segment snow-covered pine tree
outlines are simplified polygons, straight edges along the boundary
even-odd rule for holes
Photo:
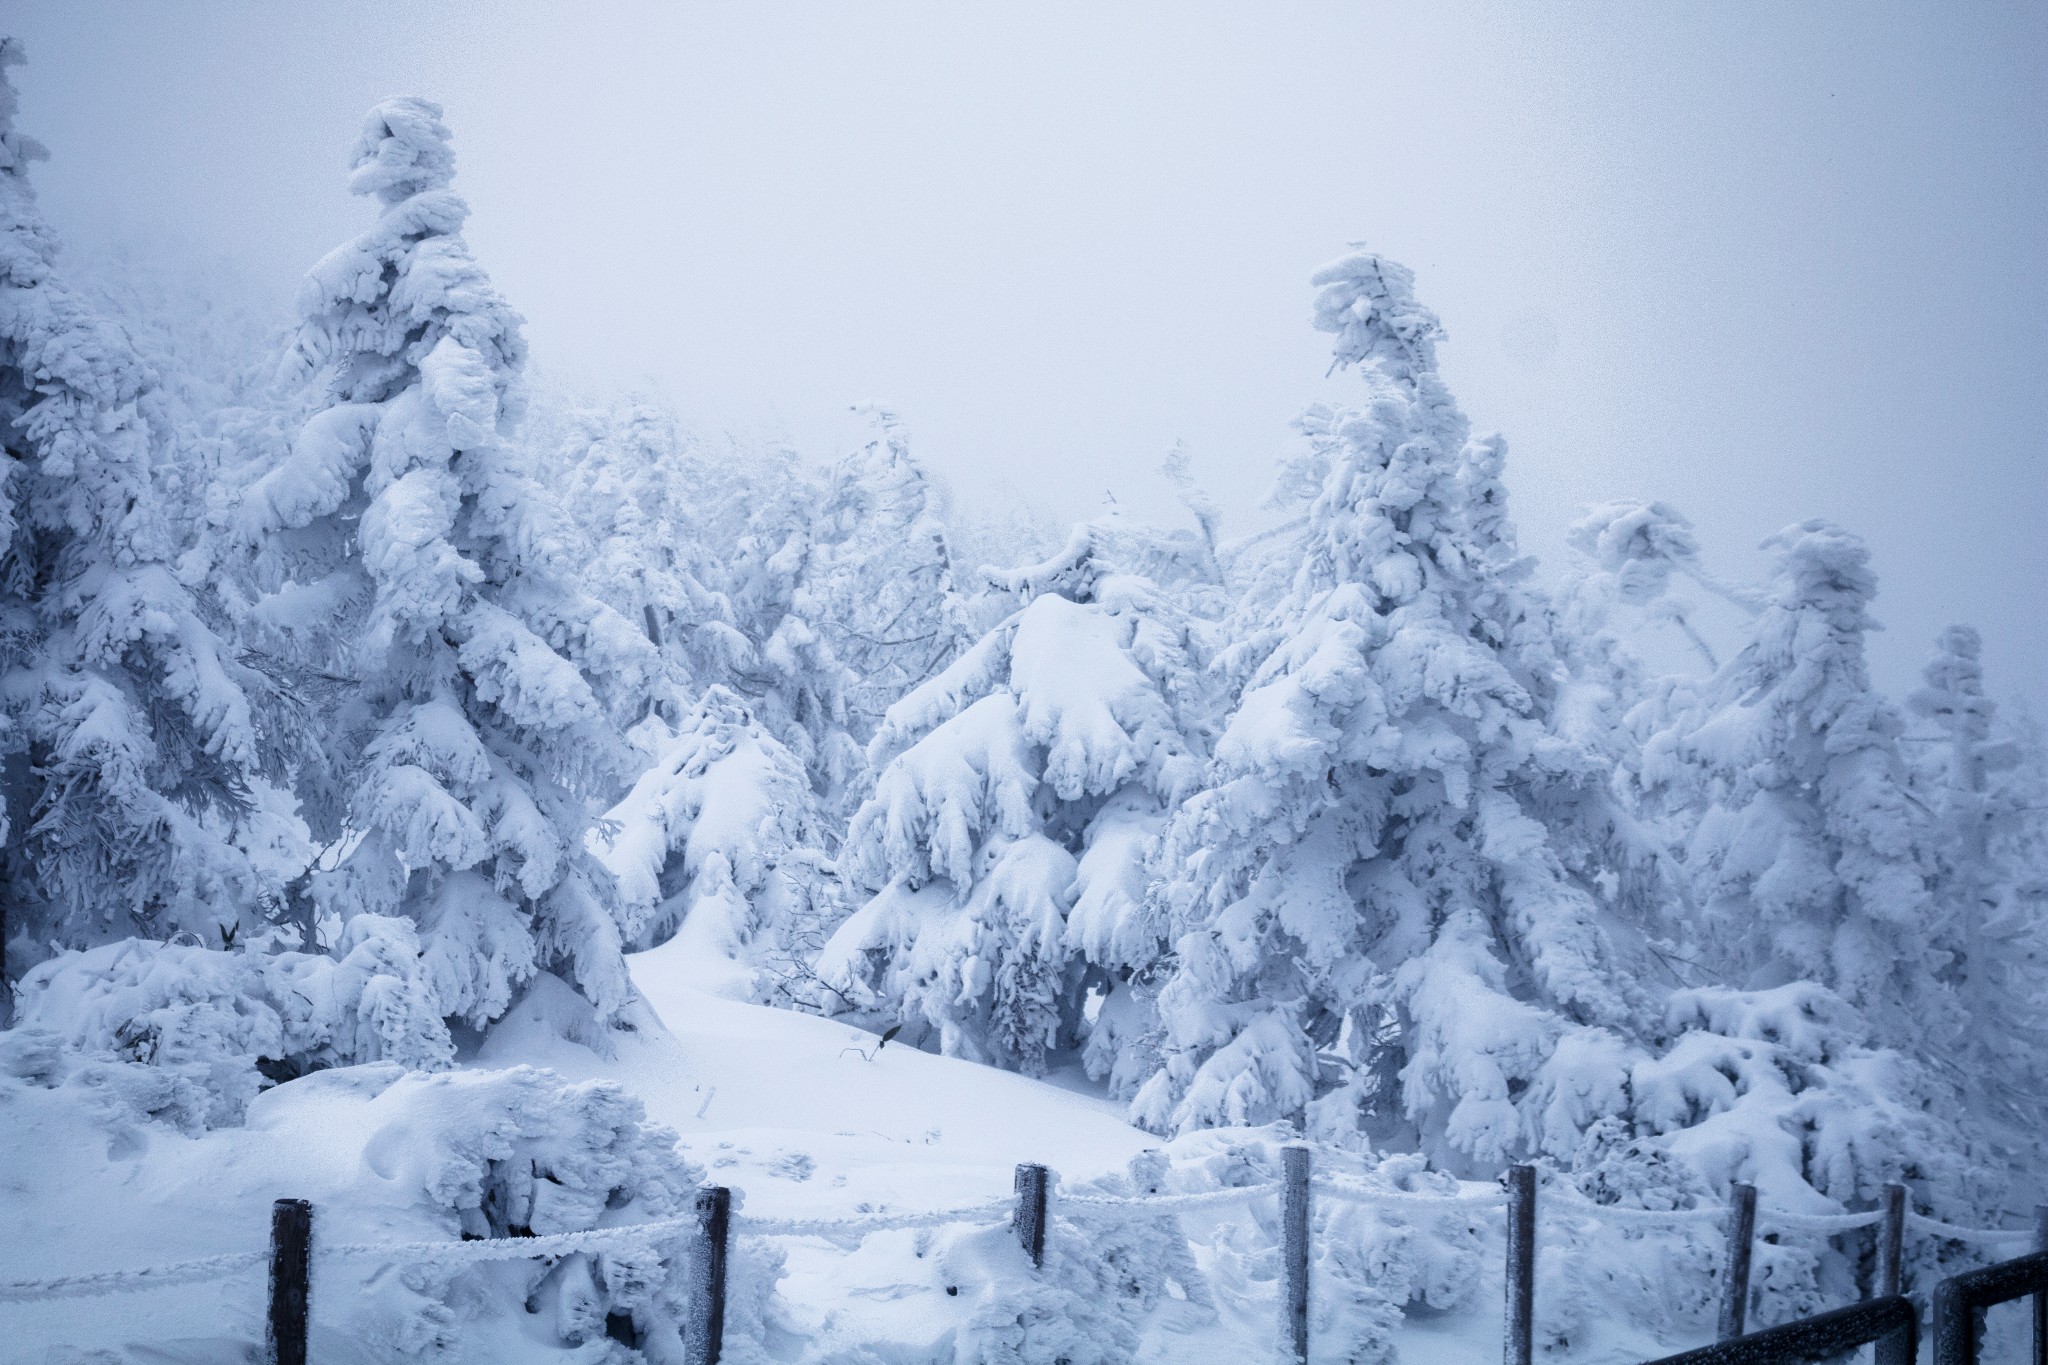
[[[877,426],[874,438],[832,469],[817,529],[819,547],[812,569],[810,591],[819,604],[815,616],[835,655],[850,675],[847,708],[853,736],[863,742],[873,735],[889,705],[940,670],[973,641],[964,616],[940,497],[928,472],[911,454],[907,430],[892,409],[864,404]]]
[[[18,99],[4,72],[22,59],[18,42],[0,39],[0,437],[7,457],[0,475],[0,700],[4,700],[5,852],[0,857],[0,941],[7,949],[3,981],[15,979],[53,946],[84,947],[133,934],[164,938],[182,929],[209,943],[229,941],[275,913],[283,886],[302,869],[309,852],[278,762],[292,746],[276,729],[285,705],[273,681],[221,637],[219,611],[178,576],[179,526],[195,495],[182,462],[170,456],[171,431],[157,381],[120,329],[98,313],[57,273],[57,243],[36,205],[27,172],[44,151],[12,127]]]
[[[2045,1149],[2034,1099],[2048,1089],[2048,886],[2042,774],[2026,763],[2027,749],[2016,737],[1999,733],[1997,706],[1985,693],[1979,633],[1966,626],[1954,626],[1942,632],[1920,688],[1908,697],[1908,708],[1938,731],[1920,766],[1939,832],[1934,896],[1957,952],[1947,972],[1967,1021],[1960,1055],[1972,1117],[2004,1166],[2039,1186],[2039,1159]]]
[[[1149,997],[1166,938],[1143,897],[1147,859],[1160,825],[1195,779],[1205,745],[1206,679],[1189,625],[1148,580],[1116,571],[1085,526],[1054,559],[1001,578],[1024,604],[952,664],[891,707],[869,750],[878,775],[875,794],[854,816],[840,864],[848,880],[875,893],[837,932],[820,958],[819,974],[863,1010],[922,1029],[937,1050],[1037,1074],[1081,1045],[1090,1069],[1125,1093],[1153,1065]]]
[[[755,654],[755,645],[739,633],[725,585],[748,507],[759,490],[749,463],[733,450],[723,459],[696,449],[667,411],[646,397],[631,397],[609,404],[566,412],[544,412],[532,439],[537,459],[560,471],[563,503],[578,522],[582,543],[580,579],[591,592],[641,629],[659,654],[660,665],[647,690],[618,720],[628,727],[657,716],[663,723],[647,736],[647,746],[660,746],[710,685],[731,685]]]
[[[1468,426],[1436,371],[1438,321],[1414,299],[1409,270],[1362,252],[1317,273],[1316,326],[1337,335],[1336,362],[1362,367],[1369,401],[1360,412],[1313,408],[1302,424],[1317,452],[1293,472],[1318,481],[1294,541],[1297,571],[1269,615],[1246,635],[1261,649],[1200,791],[1175,814],[1164,841],[1154,902],[1178,938],[1175,972],[1161,993],[1165,1062],[1134,1101],[1138,1120],[1161,1131],[1306,1116],[1316,1132],[1394,1132],[1447,1164],[1487,1167],[1526,1151],[1571,1152],[1587,1124],[1627,1106],[1628,1036],[1642,1009],[1627,960],[1613,948],[1588,853],[1604,838],[1587,812],[1601,800],[1596,764],[1553,732],[1546,713],[1557,677],[1545,606],[1525,587],[1501,500],[1498,442],[1467,443]]]
[[[759,723],[742,699],[721,685],[712,685],[673,731],[657,718],[640,731],[653,748],[653,761],[624,798],[606,813],[595,837],[601,858],[617,877],[629,946],[640,950],[674,940],[684,953],[670,967],[704,989],[742,999],[811,1002],[815,978],[809,966],[839,914],[820,805],[801,763]]]
[[[399,917],[417,924],[433,1015],[481,1027],[505,1012],[522,983],[543,970],[564,976],[607,1018],[630,1000],[612,879],[584,846],[595,809],[623,785],[626,749],[578,660],[606,679],[656,665],[641,629],[569,586],[573,542],[507,439],[517,420],[524,349],[517,316],[495,290],[460,234],[468,206],[450,188],[455,158],[437,105],[404,97],[373,108],[353,154],[350,188],[382,205],[375,225],[316,264],[300,297],[301,326],[286,368],[325,379],[326,403],[305,423],[288,454],[248,489],[238,522],[269,590],[252,615],[341,678],[332,729],[333,796],[312,812],[325,848],[307,893],[322,918]],[[445,1034],[406,1050],[415,1057],[446,1053]]]
[[[2000,1203],[1952,1084],[1964,1017],[1952,983],[1956,925],[1936,895],[1935,829],[1900,748],[1902,717],[1871,685],[1863,649],[1876,582],[1861,540],[1824,521],[1806,521],[1769,538],[1775,573],[1742,646],[1644,739],[1628,779],[1646,823],[1671,840],[1669,911],[1658,926],[1699,985],[1676,993],[1656,1034],[1661,1054],[1634,1071],[1635,1121],[1712,1181],[1750,1180],[1785,1207],[1872,1199],[1885,1181],[1910,1179],[1922,1200],[1952,1216],[1986,1212]]]
[[[1898,742],[1904,721],[1870,681],[1863,645],[1876,584],[1863,542],[1832,524],[1808,520],[1764,542],[1775,557],[1774,585],[1745,645],[1704,684],[1690,706],[1644,744],[1640,776],[1649,809],[1689,811],[1684,858],[1692,902],[1685,956],[1712,965],[1713,978],[1744,989],[1765,989],[1796,980],[1814,981],[1838,992],[1890,1040],[1953,1040],[1960,1022],[1953,994],[1941,984],[1949,962],[1945,928],[1931,894],[1930,827]]]
[[[827,606],[813,588],[819,553],[819,517],[824,498],[819,482],[793,449],[773,449],[753,473],[758,480],[729,567],[727,591],[743,650],[736,650],[729,683],[748,702],[764,725],[803,762],[815,792],[835,806],[860,782],[864,769],[860,745],[849,732],[847,698],[856,681],[818,625]]]

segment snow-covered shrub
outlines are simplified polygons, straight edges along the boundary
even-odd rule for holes
[[[1719,1191],[1735,1180],[1755,1185],[1764,1203],[1797,1213],[1873,1205],[1887,1182],[1909,1181],[1925,1207],[1980,1213],[1985,1193],[1971,1177],[1954,1111],[1942,1105],[1947,1090],[1926,1068],[1897,1051],[1871,1046],[1866,1025],[1845,1002],[1819,985],[1802,981],[1762,992],[1703,987],[1674,994],[1666,1021],[1670,1042],[1660,1055],[1636,1064],[1631,1080],[1637,1121],[1645,1131],[1664,1135],[1664,1146]]]
[[[266,1076],[277,1078],[360,1061],[390,1060],[423,1070],[445,1068],[454,1058],[453,1042],[437,1009],[413,926],[407,920],[362,915],[345,925],[333,955],[212,950],[190,945],[133,939],[55,957],[34,968],[21,982],[19,1012],[23,1025],[53,1031],[80,1054],[109,1056],[184,1071],[200,1067],[222,1088],[214,1122],[233,1123]]]
[[[639,1101],[609,1082],[566,1084],[546,1071],[517,1067],[507,1070],[405,1075],[397,1070],[324,1073],[279,1088],[253,1106],[249,1126],[258,1133],[283,1127],[296,1106],[318,1101],[320,1090],[339,1086],[369,1098],[360,1107],[364,1174],[421,1203],[450,1239],[522,1237],[679,1218],[704,1174],[677,1155],[673,1133],[646,1124]],[[608,1321],[630,1319],[630,1335],[653,1361],[679,1359],[688,1296],[681,1236],[634,1249],[581,1252],[536,1263],[508,1262],[477,1269],[438,1266],[425,1257],[399,1272],[404,1286],[426,1302],[407,1306],[398,1338],[410,1350],[463,1354],[464,1323],[522,1312],[564,1346],[605,1340]]]
[[[245,1067],[226,1062],[190,1057],[163,1064],[74,1049],[61,1033],[25,1023],[0,1033],[0,1092],[10,1085],[60,1092],[100,1134],[110,1157],[126,1156],[146,1146],[146,1126],[155,1122],[189,1136],[217,1123],[239,1121],[243,1107],[254,1095],[261,1080]]]

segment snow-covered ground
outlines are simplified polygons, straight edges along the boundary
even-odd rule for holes
[[[1125,1124],[1116,1105],[1072,1087],[916,1051],[827,1020],[733,1001],[695,989],[680,950],[657,949],[632,959],[635,980],[664,1024],[615,1037],[608,1057],[560,1036],[575,1014],[569,993],[536,992],[497,1029],[463,1075],[531,1065],[573,1081],[616,1081],[677,1135],[687,1161],[735,1190],[744,1216],[828,1218],[987,1206],[1008,1199],[1017,1162],[1044,1162],[1068,1190],[1117,1176],[1160,1139]],[[153,1102],[114,1093],[147,1069],[111,1071],[104,1105],[79,1105],[68,1090],[12,1088],[0,1108],[5,1149],[17,1154],[0,1180],[0,1281],[130,1269],[264,1248],[270,1201],[290,1195],[313,1200],[321,1244],[451,1241],[457,1229],[419,1191],[461,1160],[462,1091],[373,1065],[324,1071],[266,1092],[251,1107],[247,1124],[186,1136],[164,1122],[116,1120]],[[1007,1228],[986,1218],[977,1225],[875,1232],[860,1238],[763,1238],[785,1256],[772,1328],[735,1351],[791,1360],[910,1361],[972,1359],[960,1342],[976,1317],[1033,1287]],[[75,1364],[252,1360],[261,1336],[264,1271],[252,1264],[213,1279],[128,1293],[5,1304],[0,1359]],[[1232,1362],[1263,1359],[1279,1339],[1270,1195],[1183,1217],[1215,1307],[1192,1306],[1179,1286],[1137,1323],[1139,1360]],[[405,1268],[315,1259],[315,1354],[324,1363],[391,1359],[426,1300]],[[1411,1314],[1396,1336],[1403,1359],[1491,1361],[1499,1348],[1497,1236],[1482,1216],[1484,1252],[1464,1266],[1476,1279],[1466,1312]],[[535,1326],[488,1314],[452,1324],[456,1360],[603,1360],[608,1342],[568,1349]],[[1250,1181],[1275,1135],[1239,1132],[1173,1144],[1173,1189]],[[1087,1250],[1100,1231],[1056,1221],[1053,1260]],[[471,1273],[517,1284],[531,1269],[515,1263]]]
[[[699,1179],[732,1187],[739,1209],[727,1361],[909,1365],[919,1362],[1233,1362],[1279,1360],[1275,1198],[1256,1192],[1161,1219],[1067,1203],[1065,1194],[1195,1193],[1270,1181],[1286,1130],[1213,1130],[1161,1144],[1076,1079],[1041,1080],[891,1044],[841,1023],[714,995],[687,947],[674,943],[630,959],[647,1004],[633,1031],[591,1035],[587,1005],[546,977],[455,1073],[421,1074],[386,1063],[321,1070],[258,1095],[241,1125],[179,1124],[176,1068],[79,1059],[27,1030],[0,1037],[0,1147],[12,1155],[0,1177],[0,1282],[122,1271],[239,1253],[243,1263],[137,1292],[1,1303],[0,1360],[59,1365],[174,1365],[259,1360],[269,1202],[292,1195],[316,1204],[316,1247],[414,1244],[394,1257],[315,1255],[313,1352],[324,1365],[420,1358],[516,1365],[617,1359],[602,1331],[576,1338],[577,1257],[458,1268],[436,1253],[476,1218],[478,1180],[507,1153],[535,1154],[536,1194],[523,1221],[540,1234],[679,1216]],[[1501,1348],[1501,1233],[1494,1208],[1356,1204],[1318,1196],[1313,1277],[1314,1361],[1492,1362]],[[1588,1216],[1552,1194],[1539,1214],[1538,1337],[1549,1359],[1594,1365],[1647,1359],[1704,1340],[1714,1305],[1718,1231],[1694,1218],[1665,1228]],[[1047,1265],[1033,1272],[1004,1222],[1016,1163],[1036,1160],[1057,1171]],[[1318,1170],[1353,1188],[1483,1197],[1405,1157],[1354,1157],[1323,1149]],[[857,1220],[955,1210],[975,1211],[928,1225],[817,1235],[769,1235],[748,1220]],[[1758,1282],[1768,1295],[1801,1253],[1796,1238],[1758,1244]],[[623,1261],[605,1266],[616,1302]]]

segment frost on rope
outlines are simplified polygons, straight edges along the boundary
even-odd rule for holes
[[[875,892],[825,946],[819,975],[863,1009],[930,1029],[938,1051],[1037,1071],[1079,1048],[1091,1072],[1127,1089],[1152,1047],[1145,1002],[1164,941],[1161,926],[1147,918],[1141,886],[1153,831],[1194,779],[1204,741],[1199,652],[1188,623],[1155,584],[1116,570],[1085,527],[1059,558],[1001,583],[1028,601],[946,669],[891,707],[869,750],[878,771],[874,796],[854,815],[840,863],[851,878]]]

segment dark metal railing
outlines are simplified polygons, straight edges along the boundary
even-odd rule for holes
[[[1935,1290],[1933,1304],[1934,1365],[1976,1365],[1983,1334],[1983,1315],[1989,1307],[2030,1295],[2034,1296],[2032,1359],[2035,1365],[2048,1365],[2048,1251],[2041,1251],[1946,1279]]]
[[[1880,1365],[1911,1365],[1917,1351],[1918,1309],[1909,1299],[1896,1295],[1867,1301],[1800,1320],[1730,1338],[1656,1361],[1650,1365],[1789,1365],[1793,1362],[1821,1361],[1843,1355],[1863,1345],[1878,1342]]]

